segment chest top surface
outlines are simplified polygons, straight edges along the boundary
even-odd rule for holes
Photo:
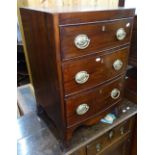
[[[21,8],[26,8],[26,9],[38,11],[50,13],[54,14],[55,13],[61,14],[62,13],[78,13],[82,12],[80,13],[90,12],[94,12],[98,11],[99,12],[116,10],[115,11],[123,10],[127,10],[136,9],[132,7],[127,7],[111,6],[102,7],[100,6],[63,6],[63,7],[61,6],[52,8],[48,7],[36,7],[26,6],[28,7],[23,7]]]
[[[25,9],[33,12],[40,12],[50,14],[54,16],[57,16],[59,20],[59,25],[69,25],[83,23],[94,22],[106,20],[120,19],[123,18],[133,17],[135,12],[135,8],[123,7],[117,7],[119,6],[112,7],[108,7],[90,6],[84,6],[78,7],[78,6],[76,7],[57,7],[53,8],[33,7],[24,7],[21,9]]]

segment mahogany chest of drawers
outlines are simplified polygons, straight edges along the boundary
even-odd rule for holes
[[[90,125],[95,123],[103,117],[113,108],[120,103],[123,97],[124,83],[124,77],[127,67],[131,36],[133,24],[133,19],[135,10],[122,8],[108,9],[103,10],[95,7],[90,9],[83,9],[77,8],[71,9],[44,9],[22,8],[20,9],[28,56],[30,65],[32,80],[35,92],[36,99],[38,104],[38,108],[42,107],[55,125],[63,141],[67,142],[71,139],[73,131],[78,127],[82,125]]]

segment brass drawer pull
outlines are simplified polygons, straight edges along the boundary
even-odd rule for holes
[[[97,144],[96,145],[96,151],[99,152],[101,151],[101,144],[99,143]]]
[[[88,47],[90,43],[90,40],[86,34],[79,34],[79,35],[75,37],[74,42],[75,46],[79,49],[84,49]]]
[[[114,88],[111,92],[111,97],[114,99],[118,99],[120,96],[120,90],[119,90],[116,88]]]
[[[78,72],[75,76],[75,80],[78,84],[82,84],[88,81],[89,77],[89,74],[85,71],[82,71]]]
[[[119,28],[116,32],[116,36],[118,40],[122,40],[126,37],[126,33],[124,28]]]
[[[109,139],[112,139],[114,135],[114,133],[115,132],[111,131],[109,133]]]
[[[118,59],[114,61],[113,66],[116,71],[120,70],[122,68],[123,64],[123,62],[119,59]]]
[[[80,105],[79,105],[76,110],[76,112],[78,115],[82,115],[86,113],[89,109],[89,105],[85,103]]]

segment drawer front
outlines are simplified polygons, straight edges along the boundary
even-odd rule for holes
[[[131,120],[127,120],[129,121],[126,121],[117,126],[116,127],[105,134],[105,137],[107,144],[111,144],[114,140],[115,141],[123,136],[129,132],[130,132],[130,124]]]
[[[87,154],[90,155],[95,155],[100,154],[103,150],[107,148],[112,144],[118,142],[116,141],[121,141],[121,139],[129,133],[130,129],[130,121],[132,120],[128,120],[128,121],[122,123],[106,133],[101,137],[96,140],[88,145],[87,146]],[[124,128],[124,132],[122,134],[122,128]]]
[[[69,127],[70,126],[79,123],[98,113],[103,112],[114,105],[122,99],[123,95],[123,88],[124,82],[124,78],[123,76],[118,79],[105,85],[103,85],[92,90],[88,91],[85,92],[78,95],[76,95],[72,97],[70,97],[65,100],[66,106],[67,123]]]
[[[133,18],[126,18],[128,19],[123,19],[105,22],[95,23],[97,24],[90,24],[71,26],[66,26],[60,27],[61,41],[61,45],[62,59],[68,59],[72,58],[86,55],[102,51],[103,50],[119,46],[120,45],[130,42],[131,33],[133,22]]]
[[[128,59],[128,53],[129,49],[125,48],[106,55],[101,55],[93,56],[77,60],[67,62],[63,64],[63,75],[64,85],[65,95],[74,94],[74,93],[88,89],[105,82],[108,80],[112,79],[120,74],[121,74],[126,70]]]

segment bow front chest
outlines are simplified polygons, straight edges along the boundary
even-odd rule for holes
[[[37,103],[38,103],[38,110],[42,107],[56,127],[60,137],[66,142],[71,139],[73,131],[78,127],[82,125],[91,125],[97,122],[121,102],[123,98],[124,84],[124,78],[127,67],[131,35],[132,31],[134,14],[135,10],[122,8],[108,9],[104,10],[100,8],[94,7],[95,8],[84,9],[80,8],[44,9],[24,8],[20,8],[23,28],[24,32],[28,58],[31,71],[31,75]]]

